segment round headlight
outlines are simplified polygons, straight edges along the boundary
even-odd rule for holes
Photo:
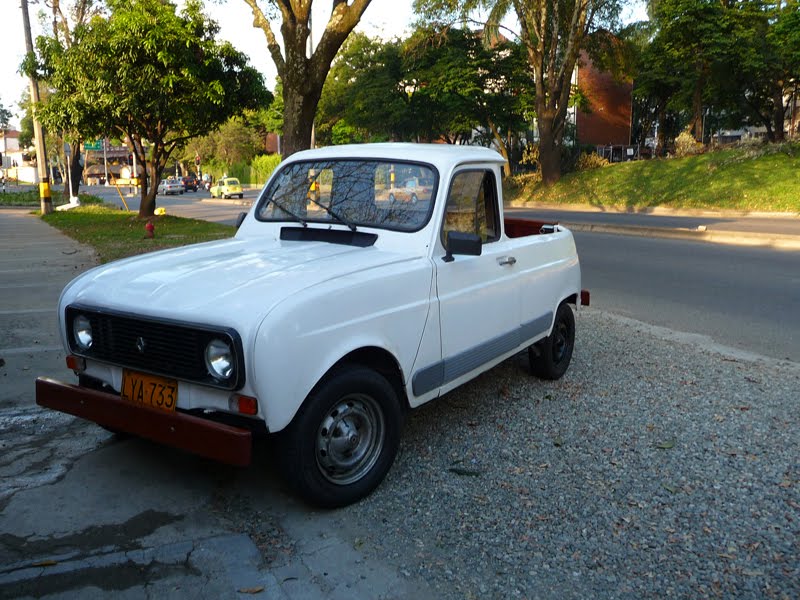
[[[73,333],[75,341],[78,347],[83,350],[87,350],[91,347],[93,342],[92,333],[92,329],[90,321],[85,315],[77,315],[73,321]]]
[[[233,353],[229,345],[225,342],[218,339],[214,339],[206,346],[205,357],[206,365],[209,372],[214,378],[225,380],[230,379],[234,371]]]

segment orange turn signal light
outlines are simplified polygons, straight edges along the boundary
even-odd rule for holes
[[[77,372],[81,372],[85,371],[86,367],[86,363],[85,359],[74,355],[66,355],[66,361],[67,367],[72,370]]]
[[[235,395],[230,398],[230,407],[232,411],[247,415],[256,415],[258,412],[258,402],[256,398],[242,395]]]

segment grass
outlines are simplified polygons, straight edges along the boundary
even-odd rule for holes
[[[67,211],[53,213],[41,217],[48,223],[79,242],[93,246],[101,263],[157,250],[232,237],[236,229],[231,226],[168,215],[156,216],[143,221],[134,213],[124,212],[114,208],[94,205],[84,206]],[[146,237],[145,225],[148,220],[154,224],[154,238]]]
[[[519,204],[581,204],[626,211],[643,211],[653,208],[758,211],[800,213],[800,142],[724,150],[689,157],[626,162],[565,175],[557,184],[548,188],[526,176],[515,177],[506,184],[506,199]]]
[[[40,207],[40,199],[38,189],[28,189],[30,190],[12,192],[0,193],[0,206],[29,207]],[[82,204],[102,204],[102,200],[95,196],[87,194],[79,194],[79,199]],[[51,197],[54,206],[57,206],[68,203],[61,192],[53,192]]]

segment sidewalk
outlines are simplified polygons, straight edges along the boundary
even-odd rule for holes
[[[66,371],[64,353],[57,332],[57,302],[62,289],[74,276],[96,264],[93,251],[68,237],[31,214],[31,209],[0,208],[0,331],[5,332],[0,341],[0,360],[5,362],[0,368],[2,388],[0,407],[15,406],[33,406],[34,379],[37,375],[62,376]]]

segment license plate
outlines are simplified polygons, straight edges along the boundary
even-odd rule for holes
[[[167,411],[174,411],[177,403],[178,393],[178,383],[174,380],[162,377],[137,372],[123,369],[121,397],[128,401]]]

